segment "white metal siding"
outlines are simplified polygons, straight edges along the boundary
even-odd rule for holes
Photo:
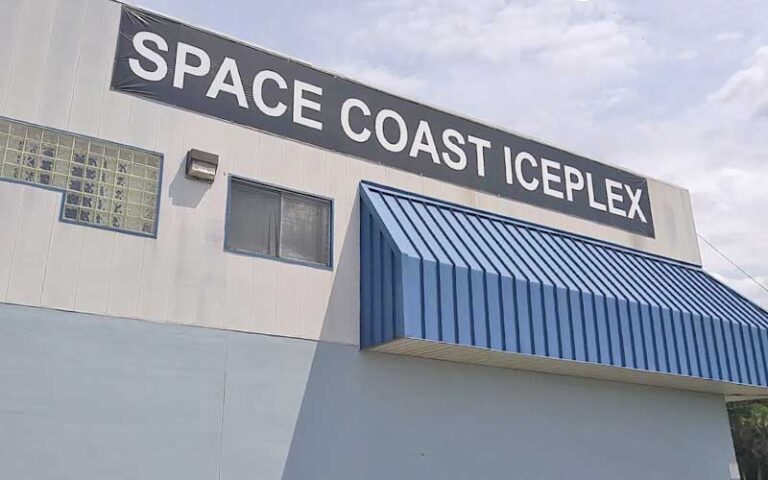
[[[105,0],[3,0],[3,23],[17,28],[0,30],[0,64],[12,66],[0,72],[0,115],[160,152],[165,155],[158,239],[149,239],[58,222],[58,210],[62,194],[0,181],[0,301],[119,316],[223,328],[355,344],[358,340],[359,283],[357,185],[364,179],[588,235],[694,263],[699,261],[687,192],[656,181],[649,181],[657,227],[657,239],[650,239],[520,203],[510,201],[312,147],[108,90],[121,5]],[[225,175],[230,173],[334,198],[334,270],[329,271],[227,253],[223,249],[224,219],[227,184]],[[184,155],[192,147],[220,155],[220,174],[212,186],[187,180],[180,169]]]

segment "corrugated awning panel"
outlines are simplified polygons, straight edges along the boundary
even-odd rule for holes
[[[768,343],[768,314],[698,268],[611,245],[375,185],[363,184],[361,188],[361,346],[366,349],[398,339],[420,339],[432,342],[654,372],[758,386],[768,386],[766,350]]]

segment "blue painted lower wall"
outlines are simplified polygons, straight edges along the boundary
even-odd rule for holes
[[[726,479],[733,454],[723,399],[712,395],[361,352],[356,347],[190,327],[157,324],[0,304],[0,479],[42,479],[289,480],[467,479],[568,480]]]

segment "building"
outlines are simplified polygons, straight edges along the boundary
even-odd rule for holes
[[[359,84],[308,65],[158,15],[105,0],[4,0],[0,49],[0,291],[0,478],[330,479],[710,479],[738,479],[724,402],[767,394],[768,314],[702,271],[688,194],[684,189]]]

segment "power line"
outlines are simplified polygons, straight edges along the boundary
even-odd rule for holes
[[[738,270],[748,278],[762,289],[768,293],[768,288],[751,275],[722,252],[717,248],[701,234],[697,233],[698,237],[702,240],[711,248]]]

